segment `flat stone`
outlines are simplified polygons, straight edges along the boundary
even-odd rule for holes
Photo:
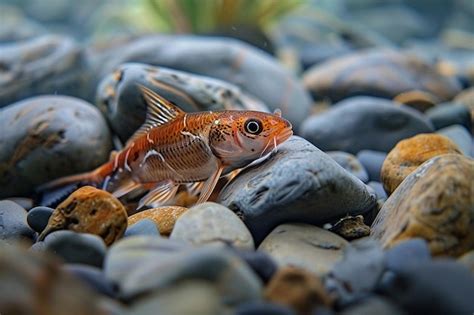
[[[41,234],[39,238],[41,240],[53,231],[62,230],[69,230],[84,233],[91,233],[99,236],[105,241],[106,245],[111,245],[113,242],[122,237],[127,226],[127,213],[120,201],[107,191],[102,190],[89,186],[84,186],[74,192],[56,208],[50,218],[47,226]]]
[[[273,230],[264,240],[257,249],[263,251],[269,254],[277,263],[280,267],[285,266],[295,266],[310,271],[317,275],[324,275],[330,271],[336,262],[342,259],[343,249],[349,244],[346,240],[333,233],[318,227],[306,224],[282,224]]]
[[[165,290],[186,279],[204,280],[212,284],[219,294],[221,302],[227,305],[232,306],[245,302],[259,299],[261,294],[261,283],[252,270],[245,263],[232,253],[221,248],[209,247],[202,247],[165,258],[158,262],[150,261],[131,271],[124,280],[122,288],[122,297],[128,300],[144,293]]]
[[[450,100],[461,90],[460,84],[453,78],[442,76],[433,66],[414,55],[391,49],[382,49],[362,50],[335,58],[329,61],[311,68],[304,73],[303,80],[305,86],[315,98],[328,98],[333,101],[338,101],[345,98],[358,95],[376,96],[391,99],[403,92],[414,90],[422,91],[431,93],[441,101]]]
[[[41,233],[46,227],[48,223],[49,219],[52,214],[54,210],[54,209],[47,207],[42,206],[38,206],[28,211],[27,220],[29,226],[34,230],[39,233]]]
[[[422,164],[433,157],[445,154],[462,154],[458,146],[448,138],[444,136],[436,134],[420,134],[413,137],[400,141],[389,153],[384,161],[381,172],[381,180],[385,189],[389,195],[396,189],[405,178]]]
[[[451,103],[442,103],[431,109],[425,113],[432,122],[436,130],[446,127],[457,124],[462,126],[468,130],[472,129],[471,115],[469,109],[465,106],[461,104]]]
[[[171,233],[178,219],[181,215],[187,211],[187,208],[178,206],[166,206],[145,210],[130,216],[128,219],[128,225],[132,226],[133,225],[140,220],[147,219],[152,221],[156,226],[162,235],[169,236]]]
[[[380,175],[382,166],[387,154],[386,152],[383,152],[371,150],[362,150],[357,153],[356,157],[361,163],[367,171],[370,181],[375,181],[380,182]]]
[[[0,153],[0,197],[23,196],[30,196],[36,187],[41,184],[59,177],[91,170],[107,160],[109,153],[112,148],[111,137],[105,120],[97,108],[82,100],[66,96],[54,96],[40,96],[20,101],[0,110],[0,145],[2,149]]]
[[[361,96],[346,99],[334,105],[326,112],[311,116],[304,121],[300,129],[300,135],[324,151],[343,151],[355,154],[362,150],[372,150],[386,152],[390,151],[400,140],[422,133],[428,133],[434,131],[432,124],[423,114],[406,106],[387,100],[374,97]]]
[[[30,228],[27,223],[27,214],[26,210],[19,205],[11,201],[7,200],[0,200],[0,240],[8,242],[8,243],[23,240],[34,240],[36,236],[35,231]]]
[[[463,126],[459,125],[451,125],[453,126],[446,127],[438,130],[437,133],[447,137],[457,145],[461,152],[465,155],[470,157],[474,157],[474,140],[469,132]]]
[[[332,297],[326,291],[322,282],[319,278],[312,273],[305,270],[292,267],[283,267],[277,272],[265,288],[264,295],[265,299],[274,303],[287,306],[294,310],[298,314],[309,314],[317,307],[322,305],[328,307],[332,305],[333,301]]]
[[[371,227],[371,235],[380,241],[384,247],[391,247],[404,240],[416,237],[423,238],[428,242],[432,255],[437,256],[442,255],[459,256],[473,248],[474,244],[474,201],[472,191],[472,178],[474,178],[474,161],[460,154],[447,154],[432,158],[419,167],[405,179],[384,204]]]
[[[124,237],[128,237],[142,235],[156,236],[160,236],[160,233],[156,225],[152,220],[148,219],[142,219],[131,225],[129,225],[125,231],[124,236]]]
[[[361,180],[362,182],[367,183],[369,179],[367,172],[360,162],[355,156],[349,153],[340,151],[329,151],[325,152],[347,171],[349,172]]]
[[[330,231],[340,236],[349,241],[360,238],[370,235],[370,227],[364,223],[364,217],[360,215],[356,216],[348,216],[341,219],[332,226],[329,230]]]
[[[247,226],[257,244],[274,228],[282,222],[302,222],[312,224],[322,224],[348,214],[359,214],[371,210],[375,205],[375,197],[369,194],[365,185],[358,179],[351,175],[326,154],[302,138],[294,136],[278,147],[278,152],[264,163],[245,169],[222,190],[217,201],[237,213]]]
[[[82,233],[78,233],[70,231],[57,231],[48,235],[44,240],[45,250],[49,251],[62,258],[67,263],[85,264],[101,268],[103,264],[105,254],[107,249],[105,244],[101,238],[95,235]]]
[[[195,245],[199,245],[221,243],[230,244],[236,247],[250,249],[254,249],[254,244],[252,236],[245,225],[234,212],[219,204],[210,202],[206,202],[192,207],[179,217],[169,239],[185,241]]]

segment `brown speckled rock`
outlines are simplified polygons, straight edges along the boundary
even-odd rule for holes
[[[356,239],[364,237],[370,235],[370,227],[364,223],[364,218],[361,214],[357,216],[347,216],[341,219],[328,230],[337,234],[345,239],[350,241]]]
[[[161,235],[169,236],[170,235],[177,220],[188,208],[177,206],[165,206],[146,210],[140,212],[133,215],[128,218],[128,225],[130,226],[143,219],[149,219],[153,221],[156,225]]]
[[[387,200],[380,211],[371,228],[371,235],[380,241],[385,248],[390,247],[404,240],[418,237],[424,239],[428,242],[432,254],[438,256],[442,255],[457,256],[461,255],[474,247],[474,195],[473,190],[474,168],[474,160],[459,154],[447,154],[432,158],[423,164],[406,178]]]
[[[283,267],[274,275],[265,289],[264,296],[269,301],[287,306],[291,308],[301,315],[310,314],[314,308],[321,305],[326,306],[331,306],[333,300],[325,290],[323,283],[319,278],[310,272],[300,269],[292,267]]]
[[[65,229],[77,232],[88,233],[98,235],[104,240],[107,245],[110,245],[122,236],[127,226],[127,214],[125,209],[118,199],[107,192],[90,186],[85,186],[75,191],[64,201],[56,208],[50,218],[47,226],[40,236],[40,240],[45,238],[51,232]]]
[[[407,176],[423,163],[433,157],[444,154],[462,154],[458,146],[447,137],[437,134],[420,134],[413,137],[400,141],[388,154],[383,164],[381,172],[381,179],[385,189],[389,195],[394,191]]]

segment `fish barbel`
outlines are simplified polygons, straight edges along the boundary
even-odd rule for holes
[[[280,111],[274,114],[252,111],[237,111],[229,110],[186,113],[178,107],[144,86],[139,86],[147,104],[147,116],[144,124],[128,141],[122,150],[112,155],[109,161],[91,172],[60,178],[44,185],[40,189],[44,191],[73,183],[96,186],[110,192],[118,198],[136,189],[144,188],[150,191],[140,200],[139,207],[146,205],[160,205],[172,199],[181,184],[193,185],[201,191],[198,203],[206,201],[215,187],[220,177],[234,170],[244,167],[269,153],[293,134],[291,124],[281,117]]]

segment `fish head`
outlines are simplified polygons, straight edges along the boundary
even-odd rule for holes
[[[240,168],[266,155],[276,148],[276,146],[287,140],[293,133],[291,123],[282,117],[279,111],[273,114],[254,111],[228,111],[222,113],[214,122],[211,127],[209,135],[209,143],[213,152],[221,161],[225,165],[235,168]]]

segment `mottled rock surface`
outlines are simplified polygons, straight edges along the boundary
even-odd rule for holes
[[[348,216],[341,219],[332,226],[329,231],[333,232],[347,240],[352,240],[364,237],[370,235],[370,227],[364,223],[364,217],[360,215],[356,216]]]
[[[174,206],[166,206],[145,210],[137,213],[129,217],[128,218],[128,225],[131,226],[139,221],[144,219],[148,219],[154,222],[159,230],[160,234],[165,236],[170,235],[179,217],[183,215],[188,209],[184,207]]]

